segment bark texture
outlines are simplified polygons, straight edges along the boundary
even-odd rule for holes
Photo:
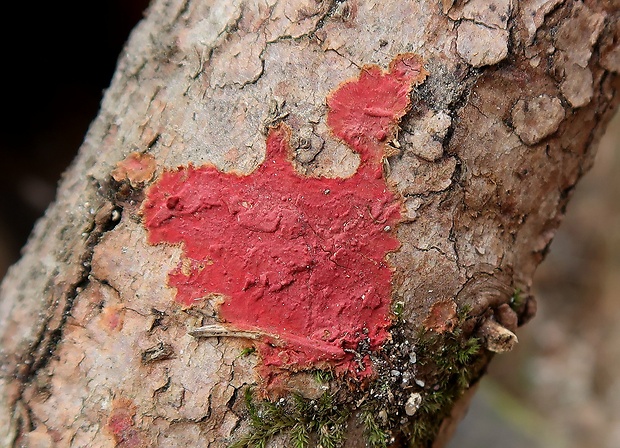
[[[339,378],[323,381],[306,372],[288,375],[284,389],[317,400],[327,390],[341,403],[355,399],[343,430],[347,446],[364,446],[373,435],[360,413],[367,404],[388,437],[383,443],[406,446],[408,438],[425,447],[445,443],[464,404],[447,413],[465,388],[441,383],[431,362],[420,366],[425,350],[421,334],[456,335],[459,341],[477,339],[484,346],[466,366],[466,382],[473,385],[495,353],[509,350],[516,341],[516,327],[534,315],[535,303],[529,292],[534,271],[543,259],[575,185],[593,161],[597,141],[618,104],[620,61],[620,5],[616,2],[544,0],[471,0],[467,2],[272,0],[257,1],[155,0],[130,38],[100,109],[72,166],[63,176],[56,200],[36,226],[20,261],[8,272],[0,291],[0,443],[4,446],[46,447],[177,446],[224,447],[253,431],[243,391],[258,382],[254,368],[261,360],[246,350],[251,344],[246,337],[196,338],[188,333],[194,328],[218,323],[216,305],[210,301],[188,308],[178,304],[166,278],[183,258],[183,247],[148,244],[141,208],[146,189],[165,169],[210,163],[223,172],[251,173],[264,160],[266,128],[283,120],[292,130],[295,169],[308,176],[343,177],[354,174],[360,159],[350,148],[333,138],[327,125],[325,98],[343,81],[356,77],[366,63],[386,67],[397,54],[412,52],[423,57],[429,76],[413,93],[413,106],[400,123],[400,131],[385,162],[385,176],[405,202],[404,219],[395,230],[402,247],[387,258],[394,269],[392,295],[396,315],[393,339],[382,355],[373,355],[380,377],[366,388]],[[439,406],[432,437],[416,434],[425,401],[443,387],[451,397]],[[286,431],[271,439],[272,446],[291,446]]]

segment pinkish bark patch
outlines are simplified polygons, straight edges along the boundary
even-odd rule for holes
[[[133,187],[138,187],[148,181],[153,177],[156,167],[156,163],[154,157],[149,154],[145,154],[134,152],[127,156],[123,161],[119,162],[111,174],[114,179],[118,182],[128,180]]]
[[[140,430],[135,427],[134,418],[136,413],[136,409],[130,399],[115,399],[112,404],[112,410],[107,421],[107,428],[113,435],[118,447],[127,448],[142,448],[147,446],[143,439]]]
[[[425,329],[429,331],[433,331],[439,334],[443,333],[447,331],[451,331],[456,327],[457,321],[457,304],[451,299],[446,299],[433,304],[423,323]]]

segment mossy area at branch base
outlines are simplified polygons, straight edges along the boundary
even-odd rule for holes
[[[425,332],[419,337],[416,351],[420,370],[426,371],[425,382],[427,386],[422,393],[422,400],[410,427],[403,428],[405,434],[411,442],[410,446],[417,448],[430,446],[436,435],[444,418],[448,416],[455,402],[481,373],[476,361],[481,350],[481,345],[479,339],[472,337],[465,337],[459,326],[455,330],[441,334]]]
[[[480,342],[477,338],[465,335],[461,327],[467,318],[467,310],[460,310],[458,324],[453,330],[440,333],[432,331],[420,331],[413,346],[406,338],[398,325],[393,330],[393,340],[385,346],[382,355],[373,360],[379,377],[364,392],[334,393],[332,387],[317,399],[309,399],[295,394],[275,402],[257,400],[249,387],[246,391],[245,399],[251,431],[232,444],[230,448],[264,448],[273,437],[285,434],[294,448],[317,446],[324,448],[336,448],[342,446],[347,429],[354,416],[363,431],[367,446],[373,448],[408,445],[414,448],[430,447],[442,422],[449,414],[455,402],[481,373],[484,365]],[[328,372],[317,372],[314,379],[323,384],[338,382]],[[420,399],[411,404],[412,396]]]
[[[281,400],[275,403],[267,401],[257,401],[254,397],[252,391],[249,387],[244,394],[252,431],[233,444],[229,448],[244,448],[248,447],[263,448],[275,436],[284,432],[288,432],[292,448],[303,448],[308,447],[312,437],[316,437],[318,444],[325,448],[335,448],[341,446],[344,440],[344,432],[346,428],[346,422],[350,414],[346,408],[335,403],[332,394],[326,392],[319,398],[315,400],[308,399],[296,394],[292,395],[290,400]]]
[[[387,356],[382,357],[386,362],[374,361],[378,368],[379,377],[370,388],[370,396],[365,405],[370,414],[376,416],[379,427],[389,435],[388,446],[409,446],[413,448],[425,448],[430,446],[437,435],[443,420],[449,416],[454,404],[481,374],[486,363],[480,340],[472,336],[476,323],[470,320],[469,307],[463,307],[457,314],[457,324],[450,330],[439,332],[421,329],[414,338],[406,337],[403,325],[398,325],[392,329],[393,340],[384,347]],[[469,328],[467,334],[462,328]]]

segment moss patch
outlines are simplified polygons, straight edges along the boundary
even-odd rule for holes
[[[431,446],[440,428],[441,423],[450,413],[454,404],[481,374],[487,361],[480,340],[472,335],[477,323],[470,319],[468,307],[464,307],[457,312],[454,326],[442,332],[426,329],[419,330],[415,337],[408,336],[403,325],[398,325],[392,329],[393,340],[385,346],[384,355],[372,360],[378,371],[378,378],[371,386],[366,395],[364,406],[374,418],[374,422],[366,422],[367,429],[376,425],[380,431],[388,435],[388,446],[409,446],[419,448]]]
[[[516,288],[511,297],[510,296],[510,300],[509,304],[512,309],[516,312],[520,312],[525,304],[525,300],[526,298],[522,292],[520,288]]]
[[[474,337],[464,337],[460,328],[442,334],[430,333],[422,333],[416,348],[416,353],[418,358],[419,370],[426,372],[425,383],[430,387],[425,387],[421,392],[422,400],[411,425],[405,432],[410,437],[412,447],[423,447],[430,446],[438,431],[443,420],[449,415],[453,405],[479,374],[479,370],[475,364],[481,349],[480,340]]]
[[[252,390],[248,388],[245,395],[246,406],[248,411],[251,431],[229,447],[231,448],[264,448],[271,438],[282,433],[288,433],[292,448],[307,448],[313,436],[323,448],[336,448],[342,445],[346,423],[350,413],[345,407],[336,404],[334,397],[330,392],[326,392],[316,400],[308,399],[296,394],[292,395],[289,400],[281,400],[275,403],[255,399]]]
[[[378,420],[375,413],[368,409],[366,409],[361,414],[361,421],[365,429],[364,433],[367,440],[367,445],[373,448],[383,448],[387,447],[391,437],[391,434],[387,431],[385,429]]]

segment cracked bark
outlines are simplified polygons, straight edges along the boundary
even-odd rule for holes
[[[325,96],[341,82],[357,75],[361,66],[372,63],[385,67],[396,54],[412,51],[422,56],[430,76],[413,94],[413,109],[400,121],[401,131],[386,164],[389,179],[404,198],[406,214],[396,233],[403,246],[388,258],[394,267],[393,302],[403,304],[400,338],[413,344],[438,302],[470,307],[470,317],[463,328],[472,335],[517,332],[513,323],[524,324],[536,310],[529,292],[536,267],[543,259],[576,183],[593,162],[597,142],[618,103],[620,22],[617,2],[474,0],[467,2],[351,1],[155,1],[130,38],[111,84],[77,158],[61,180],[56,201],[37,224],[19,262],[8,272],[0,291],[0,434],[3,446],[225,446],[248,430],[242,390],[255,382],[256,355],[239,356],[249,343],[241,338],[193,338],[188,331],[218,322],[213,305],[184,309],[177,305],[165,277],[181,260],[182,247],[148,245],[139,209],[149,180],[116,182],[110,174],[132,152],[149,153],[157,162],[153,180],[166,168],[211,163],[222,171],[251,172],[264,158],[264,124],[282,120],[292,128],[296,170],[311,176],[343,177],[355,173],[360,157],[331,136],[325,120]],[[323,391],[306,374],[290,377],[289,387],[313,398]],[[443,425],[434,446],[445,443],[469,393]],[[360,428],[352,421],[347,428],[347,446],[364,446]],[[518,288],[528,299],[512,312],[507,305]],[[492,354],[481,352],[476,374],[481,375]],[[396,387],[390,413],[404,407]],[[286,437],[273,440],[273,446],[286,446]],[[395,429],[397,444],[406,444]]]

